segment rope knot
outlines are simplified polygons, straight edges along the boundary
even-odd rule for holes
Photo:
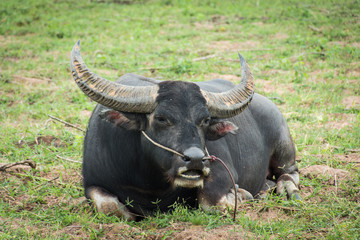
[[[218,158],[216,156],[212,155],[211,156],[210,154],[209,159],[211,162],[215,162]]]

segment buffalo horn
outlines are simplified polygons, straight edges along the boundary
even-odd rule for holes
[[[252,74],[248,65],[243,57],[239,53],[240,63],[242,68],[241,73],[241,83],[232,89],[227,91],[218,93],[201,90],[204,97],[207,101],[207,105],[209,112],[212,117],[225,118],[232,117],[240,113],[247,107],[251,100],[253,96],[254,92],[254,80]]]
[[[89,97],[93,100],[101,104],[117,111],[139,113],[152,113],[156,106],[156,100],[158,89],[158,85],[150,86],[128,86],[113,82],[99,76],[89,70],[82,59],[80,53],[80,40],[74,46],[71,55],[71,70],[75,81],[81,90]]]

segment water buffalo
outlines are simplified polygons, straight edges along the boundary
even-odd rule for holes
[[[243,57],[239,54],[242,71],[241,83],[237,85],[225,80],[217,79],[197,83],[177,81],[161,81],[132,74],[125,74],[115,82],[109,81],[88,70],[80,55],[80,45],[78,41],[72,50],[71,59],[71,69],[75,82],[86,95],[98,103],[89,122],[84,142],[83,163],[83,171],[85,194],[99,211],[132,220],[158,210],[167,212],[175,202],[181,202],[193,207],[234,207],[235,190],[240,201],[262,196],[265,190],[275,187],[277,192],[292,197],[299,197],[297,186],[299,182],[298,169],[296,165],[294,144],[284,118],[276,106],[268,99],[254,92],[254,81],[249,67]],[[218,161],[210,161],[207,157],[209,153],[222,159],[229,169],[237,185],[236,191],[226,170]]]

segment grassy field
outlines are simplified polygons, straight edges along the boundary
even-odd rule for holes
[[[0,239],[119,239],[123,238],[156,239],[360,239],[360,18],[360,1],[260,1],[171,0],[127,1],[90,1],[0,0],[0,165],[25,161],[36,162],[36,167],[32,168],[24,163],[0,171]],[[89,117],[95,105],[78,88],[72,78],[69,66],[71,49],[79,38],[82,44],[82,55],[89,68],[112,81],[124,73],[133,72],[146,76],[166,80],[201,81],[214,78],[222,78],[237,82],[241,79],[237,53],[241,53],[249,63],[255,77],[256,91],[272,99],[285,115],[296,144],[298,165],[301,170],[301,190],[302,202],[287,201],[274,194],[263,201],[240,204],[235,223],[231,218],[231,214],[209,213],[180,206],[172,213],[155,215],[140,222],[126,222],[96,213],[83,202],[83,191],[81,181],[82,142]],[[81,130],[54,120],[51,116],[77,126]]]

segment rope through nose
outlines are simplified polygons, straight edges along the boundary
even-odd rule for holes
[[[179,156],[184,157],[184,155],[170,148],[164,146],[154,141],[143,131],[141,131],[144,136],[152,143],[156,146],[163,149],[171,152]]]
[[[229,169],[223,161],[219,158],[213,155],[210,155],[206,147],[205,148],[205,149],[207,156],[202,159],[205,160],[210,160],[210,162],[212,162],[219,161],[224,167],[227,171],[230,177],[233,184],[235,195],[235,206],[233,220],[234,221],[236,220],[237,202],[237,191],[236,184],[232,175]],[[147,139],[153,144],[158,147],[173,153],[181,157],[185,157],[184,155],[172,149],[162,145],[154,141],[143,131],[140,132],[145,136],[146,140]]]

